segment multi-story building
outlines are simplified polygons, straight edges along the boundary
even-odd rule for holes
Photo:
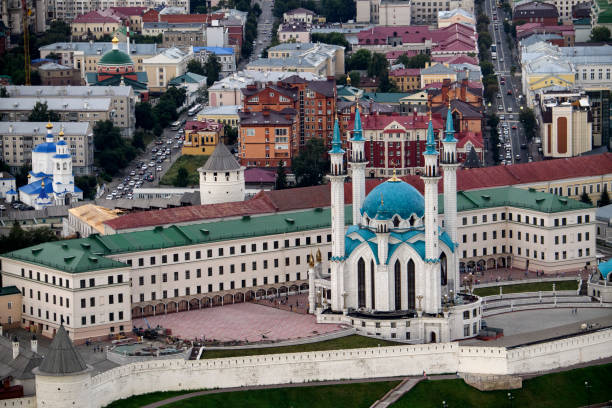
[[[439,11],[437,18],[437,27],[442,28],[447,27],[454,24],[462,24],[472,26],[476,26],[476,19],[473,13],[465,10],[461,8],[457,8],[447,11]]]
[[[78,86],[82,84],[82,79],[80,73],[80,71],[70,66],[71,67],[51,62],[47,62],[34,69],[39,73],[42,85],[49,86],[61,86],[63,85]]]
[[[104,234],[104,222],[117,218],[123,213],[119,210],[110,209],[92,204],[85,204],[72,208],[68,209],[68,217],[63,219],[63,225],[62,236],[71,238],[75,237],[80,238],[84,238],[88,237],[92,234]]]
[[[427,95],[429,103],[432,107],[443,106],[447,106],[450,101],[457,100],[467,103],[476,109],[482,109],[483,105],[482,88],[482,84],[469,81],[466,77],[459,82],[452,82],[449,80],[445,80],[436,86],[428,87],[427,91]]]
[[[61,321],[76,343],[130,329],[132,318],[161,313],[188,310],[191,302],[215,305],[252,299],[257,293],[268,288],[306,288],[307,268],[306,255],[322,252],[322,270],[329,271],[332,238],[329,189],[327,185],[277,192],[262,192],[262,198],[283,202],[276,215],[270,204],[264,207],[252,207],[249,214],[258,216],[243,216],[247,203],[201,206],[209,215],[189,223],[176,222],[186,213],[179,208],[159,211],[160,224],[154,228],[105,236],[96,234],[85,238],[46,243],[5,254],[1,257],[3,282],[21,292],[21,326],[37,327],[42,335],[51,336]],[[483,269],[512,266],[554,274],[560,271],[575,271],[595,262],[595,210],[589,205],[543,192],[504,187],[457,193],[458,223],[457,229],[460,270]],[[224,219],[209,217],[222,206],[231,215]],[[443,195],[439,195],[437,210],[443,223]],[[353,224],[350,204],[346,209],[345,225]],[[131,223],[119,217],[106,223],[115,225]],[[367,180],[366,193],[381,181]],[[140,214],[125,216],[130,219],[151,221]],[[423,189],[422,182],[415,184],[417,189]],[[351,201],[349,183],[346,196]]]
[[[297,140],[298,112],[292,108],[286,108],[279,111],[264,109],[259,112],[244,111],[239,113],[240,123],[238,139],[240,165],[254,167],[275,167],[282,163],[287,167],[291,166],[293,146],[298,144]]]
[[[556,25],[559,19],[557,8],[554,4],[536,1],[531,1],[516,6],[513,11],[513,22],[516,24],[521,22],[526,23],[541,23],[545,25]]]
[[[66,42],[64,43],[55,43],[40,47],[39,50],[42,58],[48,58],[49,54],[56,54],[60,56],[58,63],[78,69],[81,73],[81,77],[84,78],[87,72],[96,72],[99,61],[105,54],[113,49],[113,42]],[[135,69],[138,73],[144,71],[143,61],[159,54],[161,50],[157,44],[130,44],[129,54],[135,65]],[[127,43],[121,42],[118,45],[120,51],[124,52],[128,51]]]
[[[182,154],[191,155],[211,155],[218,143],[223,143],[224,135],[224,126],[217,122],[212,120],[190,121],[185,124],[185,138],[182,150]]]
[[[314,18],[316,14],[310,10],[302,8],[298,8],[285,12],[283,15],[283,21],[286,23],[294,23],[292,22],[301,23],[312,24]]]
[[[409,92],[415,90],[421,89],[421,69],[417,68],[401,68],[389,72],[389,78],[401,92]]]
[[[247,65],[247,69],[260,71],[264,72],[269,71],[282,71],[307,72],[321,76],[336,76],[344,73],[344,47],[333,45],[318,43],[283,43],[268,49],[268,58],[260,58],[253,61]]]
[[[294,156],[310,139],[317,138],[323,140],[326,145],[330,145],[332,136],[333,119],[336,109],[336,93],[335,80],[331,79],[324,81],[307,81],[296,76],[292,76],[276,83],[275,85],[267,85],[263,88],[259,88],[255,85],[247,86],[243,91],[244,97],[243,102],[244,110],[248,112],[258,112],[266,109],[276,111],[280,111],[286,108],[292,108],[298,112],[298,122],[295,136],[290,147]]]
[[[140,32],[141,22],[145,20],[145,14],[152,14],[159,15],[157,11],[151,13],[151,9],[161,6],[172,7],[182,7],[183,13],[189,8],[186,0],[131,0],[127,2],[123,0],[99,0],[90,2],[86,2],[73,0],[54,0],[49,2],[48,17],[65,21],[71,21],[81,15],[97,10],[102,10],[113,9],[118,13],[127,16],[131,29]]]
[[[308,23],[295,22],[291,22],[280,25],[277,32],[277,39],[281,42],[311,43],[311,27]]]
[[[228,125],[232,127],[237,127],[239,124],[239,110],[243,107],[240,105],[226,105],[228,106],[211,107],[207,107],[201,110],[197,115],[197,121],[214,121],[223,125]]]
[[[585,0],[545,0],[541,3],[547,3],[555,6],[558,13],[558,18],[563,24],[567,24],[572,22],[572,8]],[[522,5],[526,3],[531,3],[533,0],[523,0],[519,1],[512,2],[512,6],[513,10]]]
[[[545,157],[568,157],[577,156],[592,150],[592,117],[588,97],[577,93],[555,93],[541,94],[540,107],[543,124],[540,128],[540,135],[542,142],[542,152]]]
[[[356,19],[357,23],[368,23],[386,26],[399,26],[411,24],[412,1],[393,1],[371,0],[357,0],[356,5],[357,12]]]
[[[51,101],[53,101],[55,106],[62,106],[61,102],[67,99],[71,100],[74,99],[81,100],[83,105],[83,109],[87,109],[96,99],[110,100],[110,106],[108,114],[102,115],[106,118],[112,120],[115,125],[121,129],[122,133],[127,137],[131,137],[135,128],[135,97],[133,89],[128,86],[51,86],[22,86],[12,85],[6,87],[8,93],[11,98],[29,98],[40,99],[42,102],[47,101],[49,106],[49,110],[55,110],[51,108]],[[73,115],[68,115],[67,121],[83,120],[92,122],[92,125],[97,120],[105,120],[92,116],[94,113],[82,117]]]
[[[454,0],[443,2],[428,0],[414,0],[412,3],[412,19],[411,24],[419,24],[436,25],[438,13],[450,11],[457,9],[461,9],[473,14],[475,13],[474,0]]]
[[[2,21],[10,34],[18,35],[23,33],[24,11],[22,0],[4,0],[0,2],[0,13]],[[47,0],[26,0],[25,4],[30,14],[26,19],[30,28],[30,32],[40,33],[46,31],[46,18]]]
[[[202,64],[206,63],[211,55],[214,55],[217,59],[221,66],[221,70],[222,76],[226,76],[232,73],[236,72],[236,53],[232,47],[206,47],[193,47],[192,49],[195,59],[198,59]]]
[[[0,322],[2,326],[8,328],[19,327],[21,318],[21,306],[22,296],[18,288],[14,286],[5,286],[0,288]]]
[[[457,74],[455,70],[451,69],[448,65],[440,63],[426,63],[426,68],[421,69],[420,76],[420,89],[425,89],[427,85],[438,83],[442,83],[446,80],[447,81],[453,82],[457,81]]]
[[[205,30],[191,30],[169,29],[162,33],[163,39],[162,46],[167,48],[172,47],[178,47],[182,49],[190,47],[198,47],[206,45]]]
[[[270,82],[275,82],[293,76],[297,76],[306,80],[320,80],[324,78],[318,75],[315,75],[309,72],[265,72],[249,70],[244,70],[233,74],[222,79],[216,82],[207,89],[209,98],[209,104],[211,107],[233,105],[242,105],[242,90],[251,84],[258,84],[258,86]]]
[[[105,13],[101,11],[91,11],[91,12],[81,15],[74,19],[71,23],[71,35],[74,40],[85,40],[94,38],[97,40],[105,36],[110,36],[123,26],[124,23],[121,18],[111,13]]]
[[[155,21],[153,22],[144,22],[143,25],[142,34],[148,36],[155,36],[163,34],[167,31],[197,32],[204,32],[204,23],[199,22],[175,23],[171,23],[163,21]]]
[[[2,148],[2,159],[10,168],[12,172],[17,172],[23,165],[32,165],[32,151],[34,147],[44,142],[47,135],[46,123],[40,122],[2,122],[0,124],[0,133]],[[63,136],[72,157],[73,174],[80,175],[92,174],[94,163],[94,149],[92,124],[86,121],[81,122],[58,122],[53,125],[64,132]]]
[[[151,92],[163,92],[167,89],[169,81],[184,74],[187,70],[187,64],[193,57],[192,51],[185,52],[175,47],[164,50],[157,55],[153,57],[143,60],[143,66],[148,78],[148,87]]]

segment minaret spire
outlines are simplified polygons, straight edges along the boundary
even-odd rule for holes
[[[445,229],[456,248],[458,239],[457,226],[457,177],[456,173],[459,166],[457,158],[457,142],[453,122],[451,103],[449,102],[446,119],[445,133],[445,137],[442,141],[443,149],[443,154],[441,164],[444,176],[443,180],[444,186],[444,211]],[[457,266],[456,270],[448,270],[447,283],[447,291],[453,290],[456,294],[459,289],[459,271]],[[441,275],[443,285],[445,277]]]
[[[333,311],[340,311],[345,307],[343,298],[344,288],[343,270],[345,253],[344,239],[345,219],[344,185],[346,174],[344,167],[343,159],[345,151],[341,148],[341,141],[338,120],[336,115],[334,126],[332,142],[332,147],[329,153],[331,165],[331,170],[327,177],[330,181],[331,187],[331,216],[332,238],[331,277],[332,294],[331,305]]]
[[[439,242],[438,229],[438,182],[440,178],[438,166],[438,158],[439,154],[437,150],[432,119],[430,110],[426,142],[426,149],[424,153],[425,165],[425,171],[422,177],[424,184],[425,214],[424,218],[425,232],[425,261],[426,263],[424,293],[422,293],[424,304],[424,312],[434,314],[438,313],[441,306],[440,275],[439,253],[438,240]]]
[[[365,160],[365,139],[364,139],[359,107],[359,101],[357,98],[355,113],[353,136],[351,140],[351,157],[350,162],[352,181],[352,205],[353,225],[358,225],[361,220],[360,210],[365,198],[365,169],[368,162]]]

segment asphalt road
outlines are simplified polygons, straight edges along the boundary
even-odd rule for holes
[[[262,10],[262,14],[258,17],[258,32],[253,51],[249,59],[244,59],[238,64],[237,69],[240,70],[245,69],[246,65],[253,60],[258,58],[263,50],[270,44],[272,36],[272,27],[274,22],[274,18],[272,14],[273,2],[272,0],[257,0],[254,2],[258,4]]]
[[[503,155],[503,160],[508,164],[527,162],[530,156],[534,161],[540,159],[536,145],[528,145],[522,126],[519,121],[519,115],[521,108],[521,91],[520,78],[511,75],[511,67],[516,66],[516,71],[520,73],[520,66],[516,53],[509,46],[508,37],[504,31],[503,22],[508,17],[504,11],[496,6],[496,0],[485,0],[484,9],[491,22],[489,29],[493,42],[497,49],[497,59],[492,61],[498,78],[499,90],[495,104],[489,107],[490,111],[496,112],[501,121],[498,129],[503,130],[500,137],[501,143],[498,154]],[[487,154],[488,164],[492,164],[492,155]],[[507,124],[508,134],[504,133],[504,124]],[[522,144],[528,148],[521,148]]]

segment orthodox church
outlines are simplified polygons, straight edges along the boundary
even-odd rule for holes
[[[83,192],[74,183],[74,178],[72,170],[72,158],[67,144],[63,138],[64,134],[62,130],[58,133],[59,139],[56,143],[52,130],[54,125],[47,123],[47,134],[45,142],[36,146],[32,152],[32,169],[28,175],[28,184],[19,188],[19,197],[22,202],[39,210],[49,206],[64,205],[83,199]]]
[[[146,72],[136,72],[134,63],[129,54],[130,50],[129,35],[127,41],[127,53],[119,50],[119,41],[116,36],[112,40],[112,49],[103,55],[98,62],[96,68],[97,72],[92,72],[86,73],[85,78],[88,85],[93,86],[116,86],[120,85],[132,87],[134,91],[138,96],[140,101],[144,101],[148,100],[148,81]]]
[[[424,196],[411,185],[394,176],[376,187],[365,197],[365,167],[364,140],[359,110],[357,108],[351,144],[351,156],[348,160],[352,178],[352,226],[345,227],[344,183],[347,176],[338,123],[336,119],[330,156],[332,169],[328,176],[331,186],[332,220],[332,248],[330,273],[324,273],[320,265],[320,256],[310,256],[309,265],[310,292],[309,297],[310,312],[316,314],[318,323],[346,323],[369,335],[415,343],[445,342],[475,336],[480,329],[481,303],[477,296],[459,293],[459,272],[457,246],[456,172],[459,165],[457,158],[457,142],[449,108],[442,142],[443,154],[441,158],[438,151],[432,122],[430,117],[424,154],[425,168],[422,177],[424,184]],[[441,166],[444,173],[444,196],[439,204],[438,190]],[[439,224],[439,207],[442,203],[444,211],[444,225]]]

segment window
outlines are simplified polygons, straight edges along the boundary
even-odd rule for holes
[[[174,272],[173,277],[174,275],[174,281],[178,281],[179,279],[179,274],[178,272]]]
[[[112,295],[109,295],[109,298],[108,303],[110,304],[114,304],[114,295],[110,294]]]
[[[95,299],[94,297],[90,297],[90,307],[95,307]]]
[[[190,259],[190,252],[186,252],[185,251],[184,256],[185,261],[189,261]]]
[[[162,264],[166,264],[167,262],[167,255],[162,255]]]
[[[118,299],[118,303],[123,303],[123,293],[122,295],[121,293],[117,295]]]
[[[163,273],[162,276],[162,282],[167,282],[167,273]]]
[[[81,308],[85,308],[86,306],[86,299],[82,298],[80,304],[81,302]]]
[[[150,265],[155,265],[156,262],[156,258],[154,257],[150,257]]]
[[[173,254],[173,262],[177,262],[179,261],[179,257],[178,254]]]
[[[143,286],[144,284],[144,278],[145,277],[141,276],[138,278],[139,284],[139,286]]]

